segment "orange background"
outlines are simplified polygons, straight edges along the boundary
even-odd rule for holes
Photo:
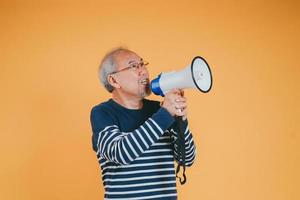
[[[185,186],[178,186],[179,200],[300,200],[300,148],[299,63],[300,7],[298,1],[257,1],[152,1],[126,1],[58,0],[30,1],[2,0],[0,4],[0,81],[1,100],[0,105],[1,142],[0,147],[0,200],[94,200],[103,198],[103,190],[96,157],[91,147],[90,109],[94,105],[109,98],[109,94],[101,87],[97,78],[98,64],[105,53],[113,47],[125,46],[137,52],[152,64],[149,68],[152,79],[162,71],[179,70],[188,65],[194,56],[199,55],[205,57],[213,71],[214,84],[211,93],[203,94],[194,90],[187,90],[186,95],[189,101],[189,121],[197,146],[197,159],[193,167],[187,170],[188,182]],[[160,100],[161,98],[153,95],[149,98]]]

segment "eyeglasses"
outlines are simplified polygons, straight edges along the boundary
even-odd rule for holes
[[[144,69],[149,63],[147,61],[143,61],[138,63],[136,62],[134,62],[129,65],[129,66],[117,71],[111,73],[110,75],[118,73],[126,70],[135,71],[139,70],[140,69]]]

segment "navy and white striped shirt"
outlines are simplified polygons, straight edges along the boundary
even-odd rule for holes
[[[160,107],[159,102],[143,99],[143,108],[138,110],[128,109],[118,104],[111,99],[94,107],[91,112],[91,122],[93,133],[92,140],[93,148],[96,153],[102,172],[102,179],[105,191],[104,199],[108,199],[136,200],[149,199],[172,200],[177,199],[176,180],[174,165],[174,159],[178,162],[177,155],[177,147],[174,143],[177,137],[177,132],[175,121],[166,109]],[[191,167],[195,158],[195,147],[192,135],[189,131],[186,120],[184,124],[186,151],[186,165]]]

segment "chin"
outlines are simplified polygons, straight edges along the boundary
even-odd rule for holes
[[[144,98],[150,95],[152,92],[150,88],[146,88],[143,92],[140,93],[140,97],[143,98]]]
[[[150,95],[152,92],[150,88],[150,86],[148,83],[144,88],[140,90],[140,97],[143,98],[144,98]]]

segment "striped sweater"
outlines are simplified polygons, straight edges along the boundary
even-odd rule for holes
[[[128,109],[118,104],[111,99],[96,106],[91,110],[92,140],[93,148],[96,153],[102,172],[102,177],[103,185],[105,190],[104,199],[123,199],[132,200],[153,199],[169,200],[177,199],[176,180],[174,168],[174,159],[178,162],[177,155],[177,147],[174,143],[177,137],[176,122],[166,109],[160,107],[159,102],[143,99],[143,108],[138,110]],[[186,166],[191,166],[195,158],[195,147],[192,135],[189,131],[187,121],[184,121],[186,157]]]

